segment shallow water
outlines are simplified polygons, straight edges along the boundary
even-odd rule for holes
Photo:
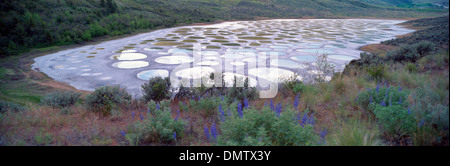
[[[374,44],[414,31],[395,25],[404,21],[394,20],[348,19],[280,19],[276,20],[246,21],[226,22],[212,25],[196,26],[189,26],[164,29],[116,40],[66,50],[36,58],[32,68],[37,68],[55,80],[67,83],[78,89],[91,91],[100,86],[121,85],[134,95],[141,96],[141,85],[153,77],[171,75],[173,70],[182,65],[187,69],[177,70],[176,74],[177,78],[201,78],[219,69],[228,74],[227,78],[236,75],[249,77],[253,84],[262,80],[274,82],[278,82],[281,77],[288,77],[298,73],[298,79],[307,78],[312,75],[320,74],[315,68],[314,63],[318,54],[329,54],[328,60],[335,65],[338,72],[350,61],[358,58],[361,52],[360,47],[369,44]],[[204,43],[195,48],[190,47],[199,43]],[[271,55],[277,55],[278,59],[272,59]],[[196,57],[197,50],[202,51]],[[272,68],[278,65],[278,69]]]

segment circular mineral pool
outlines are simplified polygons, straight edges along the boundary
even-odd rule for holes
[[[226,72],[228,73],[223,73],[224,77],[223,78],[224,83],[225,81],[225,86],[228,87],[233,87],[235,76],[237,81],[245,81],[246,78],[248,78],[248,85],[251,87],[256,87],[257,85],[257,80],[240,74],[232,73]],[[242,82],[242,85],[244,85],[244,82]]]
[[[249,75],[250,75],[264,79],[271,82],[277,83],[281,81],[286,80],[297,75],[293,72],[288,70],[276,68],[253,68],[255,69],[251,69],[248,71]],[[300,76],[297,76],[298,81],[304,79]]]
[[[328,55],[328,59],[329,58],[337,60],[350,61],[354,59],[358,59],[357,58],[345,55]]]
[[[205,67],[201,66],[203,67],[196,67],[184,69],[177,72],[176,71],[176,76],[184,78],[193,79],[198,79],[204,77],[208,77],[209,79],[210,74],[215,72],[215,70],[213,68],[209,67]]]
[[[122,69],[131,69],[145,67],[149,65],[149,63],[145,61],[124,61],[120,62],[117,62],[111,65],[114,67]]]
[[[155,62],[163,64],[176,64],[189,63],[194,61],[194,59],[193,57],[185,56],[165,56],[163,57],[157,58],[155,61]]]
[[[197,64],[197,65],[208,66],[214,66],[219,65],[219,62],[213,61],[202,61],[198,63]]]
[[[273,59],[275,60],[271,60],[270,64],[273,66],[277,66],[282,67],[290,68],[303,69],[308,67],[307,65],[296,62],[291,60],[283,59]]]
[[[316,56],[308,55],[303,55],[299,56],[295,56],[290,58],[293,60],[304,62],[312,62],[317,60],[317,57]]]
[[[110,58],[112,59],[119,60],[135,60],[144,59],[148,57],[144,54],[140,53],[123,53],[118,55],[114,55]]]
[[[332,54],[335,52],[330,50],[324,49],[298,49],[297,51],[306,53],[321,54]]]
[[[151,78],[158,77],[158,76],[164,78],[169,77],[169,72],[166,70],[147,70],[145,71],[139,72],[137,75],[137,77],[143,80],[150,80]]]

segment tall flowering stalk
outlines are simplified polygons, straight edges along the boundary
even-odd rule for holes
[[[249,102],[247,98],[244,98],[244,107],[245,109],[249,109]]]
[[[298,93],[296,97],[295,97],[293,105],[295,110],[296,110],[299,105],[299,95]]]
[[[276,109],[275,107],[276,116],[279,117],[282,111],[282,103],[280,102],[281,103],[277,104]]]
[[[320,139],[318,143],[319,144],[326,144],[326,140],[325,140],[327,133],[326,129],[325,129],[319,133],[320,137]]]
[[[222,107],[222,105],[219,105],[219,111],[220,115],[219,113],[221,121],[224,122],[225,120],[225,113]]]
[[[270,107],[272,111],[275,111],[275,106],[272,99],[270,101]]]
[[[205,135],[208,140],[210,140],[210,138],[211,140],[209,131],[208,127],[205,126],[204,129]]]
[[[237,108],[238,106],[237,110],[239,114],[239,115],[242,119],[243,115],[243,110],[242,106],[240,102],[238,102]]]
[[[215,142],[218,135],[217,129],[216,128],[216,124],[214,123],[211,128],[211,132],[212,140]]]

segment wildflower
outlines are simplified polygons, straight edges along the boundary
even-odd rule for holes
[[[147,113],[147,114],[151,114],[149,107]]]
[[[264,107],[267,107],[267,100],[264,104]]]
[[[176,137],[176,132],[173,132],[173,139],[176,140],[177,136]]]
[[[418,125],[418,127],[423,127],[425,123],[425,120],[423,119],[421,119]]]
[[[270,107],[272,111],[275,111],[275,106],[272,99],[271,101],[270,99]]]
[[[122,130],[121,129],[121,133],[124,138],[126,135],[126,133]]]
[[[313,125],[314,123],[314,114],[313,112],[309,118],[308,117],[307,124]]]
[[[156,109],[159,110],[160,110],[160,106],[158,102],[156,105]]]
[[[398,104],[402,104],[402,99],[400,98],[398,102]]]
[[[199,96],[198,99],[199,102],[202,98],[202,96]]]
[[[371,104],[373,99],[372,100],[372,96],[370,96],[369,100],[369,104]]]
[[[410,107],[408,107],[408,113],[410,116],[411,112],[412,112]]]
[[[301,125],[303,128],[306,123],[308,118],[306,112],[303,116],[300,126]]]
[[[132,120],[134,120],[135,113],[133,111],[132,114]]]
[[[219,108],[220,118],[223,123],[225,116],[225,114],[221,105],[219,105]]]
[[[365,88],[369,91],[373,91],[369,88]]]
[[[381,84],[377,84],[376,90],[377,94],[379,93],[380,85]]]
[[[218,133],[217,132],[215,123],[214,123],[211,128],[211,136],[212,136],[214,141],[216,141],[216,140]]]
[[[398,86],[399,86],[399,87],[398,91],[401,92],[402,91],[402,87],[400,86],[400,82]]]
[[[178,108],[177,113],[177,114],[175,118],[175,120],[176,122],[179,117],[180,117],[179,112],[180,112]]]
[[[221,100],[224,101],[224,97],[222,96],[221,95]]]
[[[204,129],[205,135],[208,140],[210,140],[210,136],[208,127],[205,126]]]
[[[327,132],[325,128],[323,131],[319,133],[320,137],[319,144],[326,144],[325,137],[326,139]]]
[[[247,109],[249,108],[249,102],[246,97],[245,99],[244,97],[244,108]]]
[[[281,112],[282,112],[282,104],[280,101],[279,105],[278,103],[275,109],[276,115],[278,117],[279,117]]]
[[[141,113],[140,117],[142,121],[144,119]]]
[[[298,93],[294,100],[293,107],[294,105],[294,109],[298,109],[297,108],[299,104],[299,95]]]
[[[387,81],[385,79],[384,86],[387,87]]]
[[[383,102],[379,105],[386,107],[386,103],[383,99]]]
[[[240,117],[242,118],[243,116],[243,110],[241,109],[243,109],[241,104],[239,101],[237,106],[238,106],[237,110],[238,108],[237,112],[238,111]]]

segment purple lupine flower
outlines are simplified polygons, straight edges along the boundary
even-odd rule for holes
[[[216,128],[216,124],[214,123],[211,128],[211,132],[212,138],[215,142],[218,134]]]
[[[387,87],[387,81],[385,79],[384,86]]]
[[[275,107],[276,116],[279,117],[282,111],[282,103],[280,102],[281,103],[277,104],[276,109]]]
[[[133,111],[132,114],[132,120],[134,120],[135,113]]]
[[[160,110],[160,106],[158,102],[156,105],[156,110]]]
[[[369,88],[365,88],[369,91],[373,91]]]
[[[379,93],[380,85],[381,84],[377,84],[376,90],[377,94]]]
[[[369,99],[369,104],[371,104],[373,99],[371,95]]]
[[[399,87],[398,91],[401,92],[402,91],[402,87],[400,86],[400,82],[398,85]]]
[[[198,99],[199,102],[202,98],[202,96],[199,96]]]
[[[204,129],[205,135],[208,140],[210,140],[210,136],[208,127],[205,126]]]
[[[143,117],[141,113],[140,115],[140,119],[143,120],[145,119]]]
[[[402,104],[402,100],[403,99],[399,98],[398,104]]]
[[[179,112],[180,112],[178,108],[177,113],[175,119],[176,122],[179,117],[180,117]]]
[[[323,131],[319,133],[320,137],[319,144],[326,144],[325,137],[326,139],[327,132],[325,128]]]
[[[249,109],[249,102],[247,98],[244,98],[244,107],[245,109]]]
[[[423,127],[425,123],[425,120],[423,119],[421,119],[418,125],[418,127]]]
[[[303,116],[302,121],[300,125],[303,127],[305,127],[303,126],[307,123],[307,119],[308,119],[306,112]]]
[[[408,107],[408,111],[407,109],[409,116],[411,113],[412,112],[410,107]]]
[[[294,100],[293,107],[294,105],[294,109],[298,109],[297,108],[299,104],[299,93],[298,93]]]
[[[220,118],[222,122],[225,120],[225,114],[221,105],[219,105],[219,108]]]
[[[270,101],[270,107],[272,111],[275,111],[275,106],[272,99]]]
[[[388,96],[389,88],[387,88],[385,92],[385,96],[387,99]]]
[[[383,102],[379,105],[386,107],[386,103],[383,99]]]
[[[267,107],[267,100],[264,104],[264,107]]]
[[[314,114],[313,112],[309,118],[308,117],[307,124],[314,125]]]
[[[176,140],[178,139],[176,139],[177,137],[176,132],[174,130],[173,135],[173,139]]]
[[[149,107],[147,113],[147,114],[151,114]]]
[[[232,115],[230,107],[228,110],[228,116],[230,116],[231,118]]]
[[[122,130],[121,129],[121,133],[124,138],[126,135],[126,133]]]
[[[237,110],[238,108],[237,112],[238,111],[240,117],[242,118],[243,116],[243,110],[242,106],[240,102],[238,102],[237,108],[238,106]]]
[[[222,96],[221,95],[221,100],[224,101],[224,97]]]

